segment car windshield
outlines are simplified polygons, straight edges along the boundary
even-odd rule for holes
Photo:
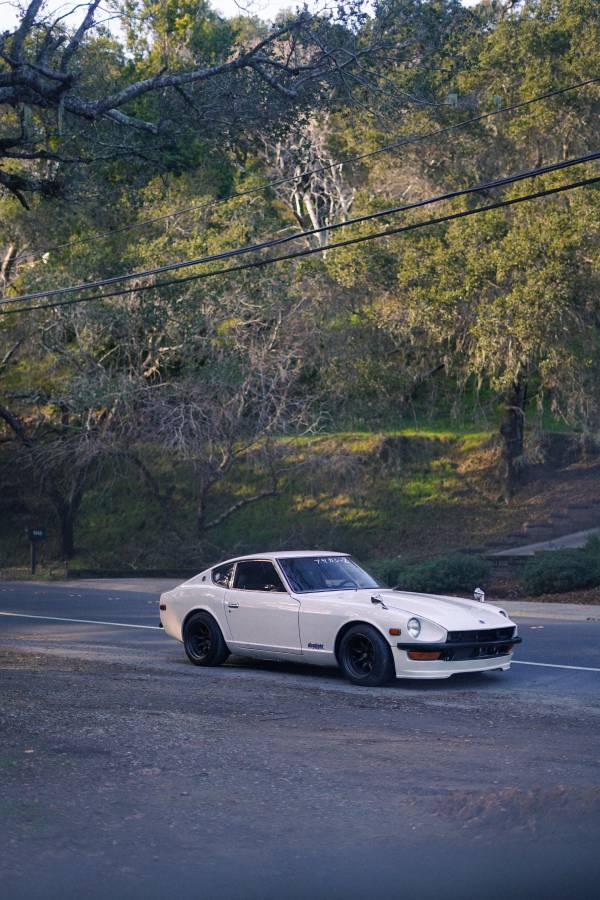
[[[350,558],[342,556],[316,556],[310,557],[285,558],[278,560],[293,591],[299,593],[319,592],[323,591],[367,589],[380,587],[376,580],[367,573]]]

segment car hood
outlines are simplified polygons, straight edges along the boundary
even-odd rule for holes
[[[448,630],[463,630],[502,627],[511,621],[500,612],[499,608],[486,602],[482,603],[470,599],[448,596],[381,589],[370,589],[353,592],[343,591],[330,595],[345,601],[348,605],[369,606],[372,611],[382,607],[372,604],[371,597],[376,596],[381,597],[389,611],[393,610],[426,619],[439,625]]]

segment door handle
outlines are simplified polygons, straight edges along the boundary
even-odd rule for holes
[[[232,609],[239,608],[239,603],[235,602],[228,602],[228,608]]]

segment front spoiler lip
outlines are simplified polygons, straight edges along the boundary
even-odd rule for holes
[[[426,652],[433,651],[445,651],[461,649],[473,649],[481,647],[492,648],[506,647],[508,646],[522,643],[522,637],[516,636],[508,639],[491,641],[455,642],[445,642],[425,643],[419,642],[403,643],[405,642],[395,644],[399,650],[418,650]]]

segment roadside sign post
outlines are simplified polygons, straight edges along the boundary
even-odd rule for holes
[[[37,560],[37,544],[44,540],[46,536],[45,532],[45,528],[41,526],[30,526],[27,530],[31,548],[31,574],[35,576]]]

